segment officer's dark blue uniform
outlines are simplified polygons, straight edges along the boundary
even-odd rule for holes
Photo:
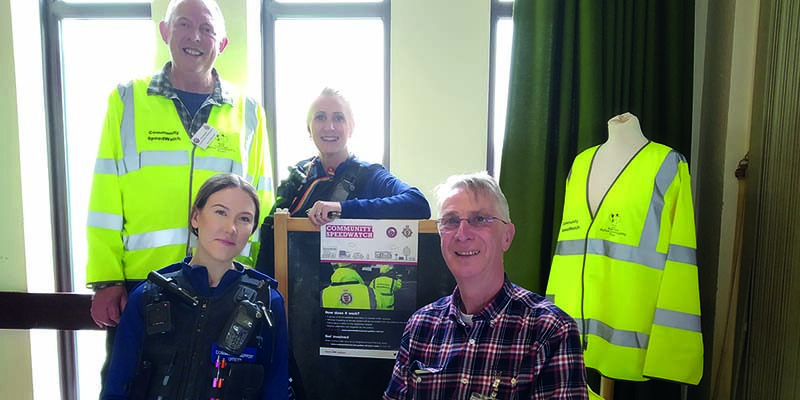
[[[288,335],[283,297],[275,290],[266,289],[266,285],[275,288],[275,280],[235,262],[235,268],[227,271],[216,288],[208,287],[208,272],[204,266],[188,266],[191,257],[181,262],[159,270],[162,275],[173,278],[184,289],[200,301],[194,308],[185,301],[146,282],[138,287],[131,294],[119,325],[102,399],[126,399],[139,397],[138,389],[147,390],[140,398],[167,398],[196,399],[200,398],[273,399],[286,399],[288,388]],[[255,289],[258,293],[258,300],[272,310],[274,325],[271,330],[263,320],[257,320],[256,332],[250,339],[242,355],[230,357],[219,348],[218,340],[241,298]],[[165,333],[155,333],[164,321],[163,301],[169,302],[171,330]]]

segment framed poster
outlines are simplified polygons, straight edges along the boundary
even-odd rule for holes
[[[321,261],[321,232],[305,218],[289,218],[287,213],[277,212],[275,216],[275,276],[286,301],[291,345],[300,375],[298,380],[307,399],[368,399],[380,398],[390,379],[396,350],[407,318],[418,308],[452,293],[456,284],[441,255],[438,232],[434,220],[405,221],[417,231],[417,263],[383,263],[370,259]],[[352,269],[366,286],[384,273],[400,279],[402,285],[394,293],[394,308],[381,309],[323,306],[323,291],[331,285],[334,272],[342,268]],[[350,301],[345,294],[342,304],[355,302],[355,290]],[[350,271],[346,271],[351,280],[359,281]],[[342,297],[340,291],[334,298]]]

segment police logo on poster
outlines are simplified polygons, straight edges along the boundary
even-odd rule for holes
[[[353,299],[352,295],[346,288],[341,294],[339,300],[342,304],[346,305],[350,305],[352,303]]]

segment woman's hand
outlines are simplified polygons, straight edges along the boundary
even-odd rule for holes
[[[312,207],[307,210],[309,220],[317,227],[321,226],[337,218],[341,213],[341,203],[337,202],[323,201],[316,201]]]

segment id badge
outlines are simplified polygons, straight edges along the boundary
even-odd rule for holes
[[[205,122],[194,134],[191,139],[192,143],[205,150],[210,144],[218,134],[218,130],[212,127]]]

